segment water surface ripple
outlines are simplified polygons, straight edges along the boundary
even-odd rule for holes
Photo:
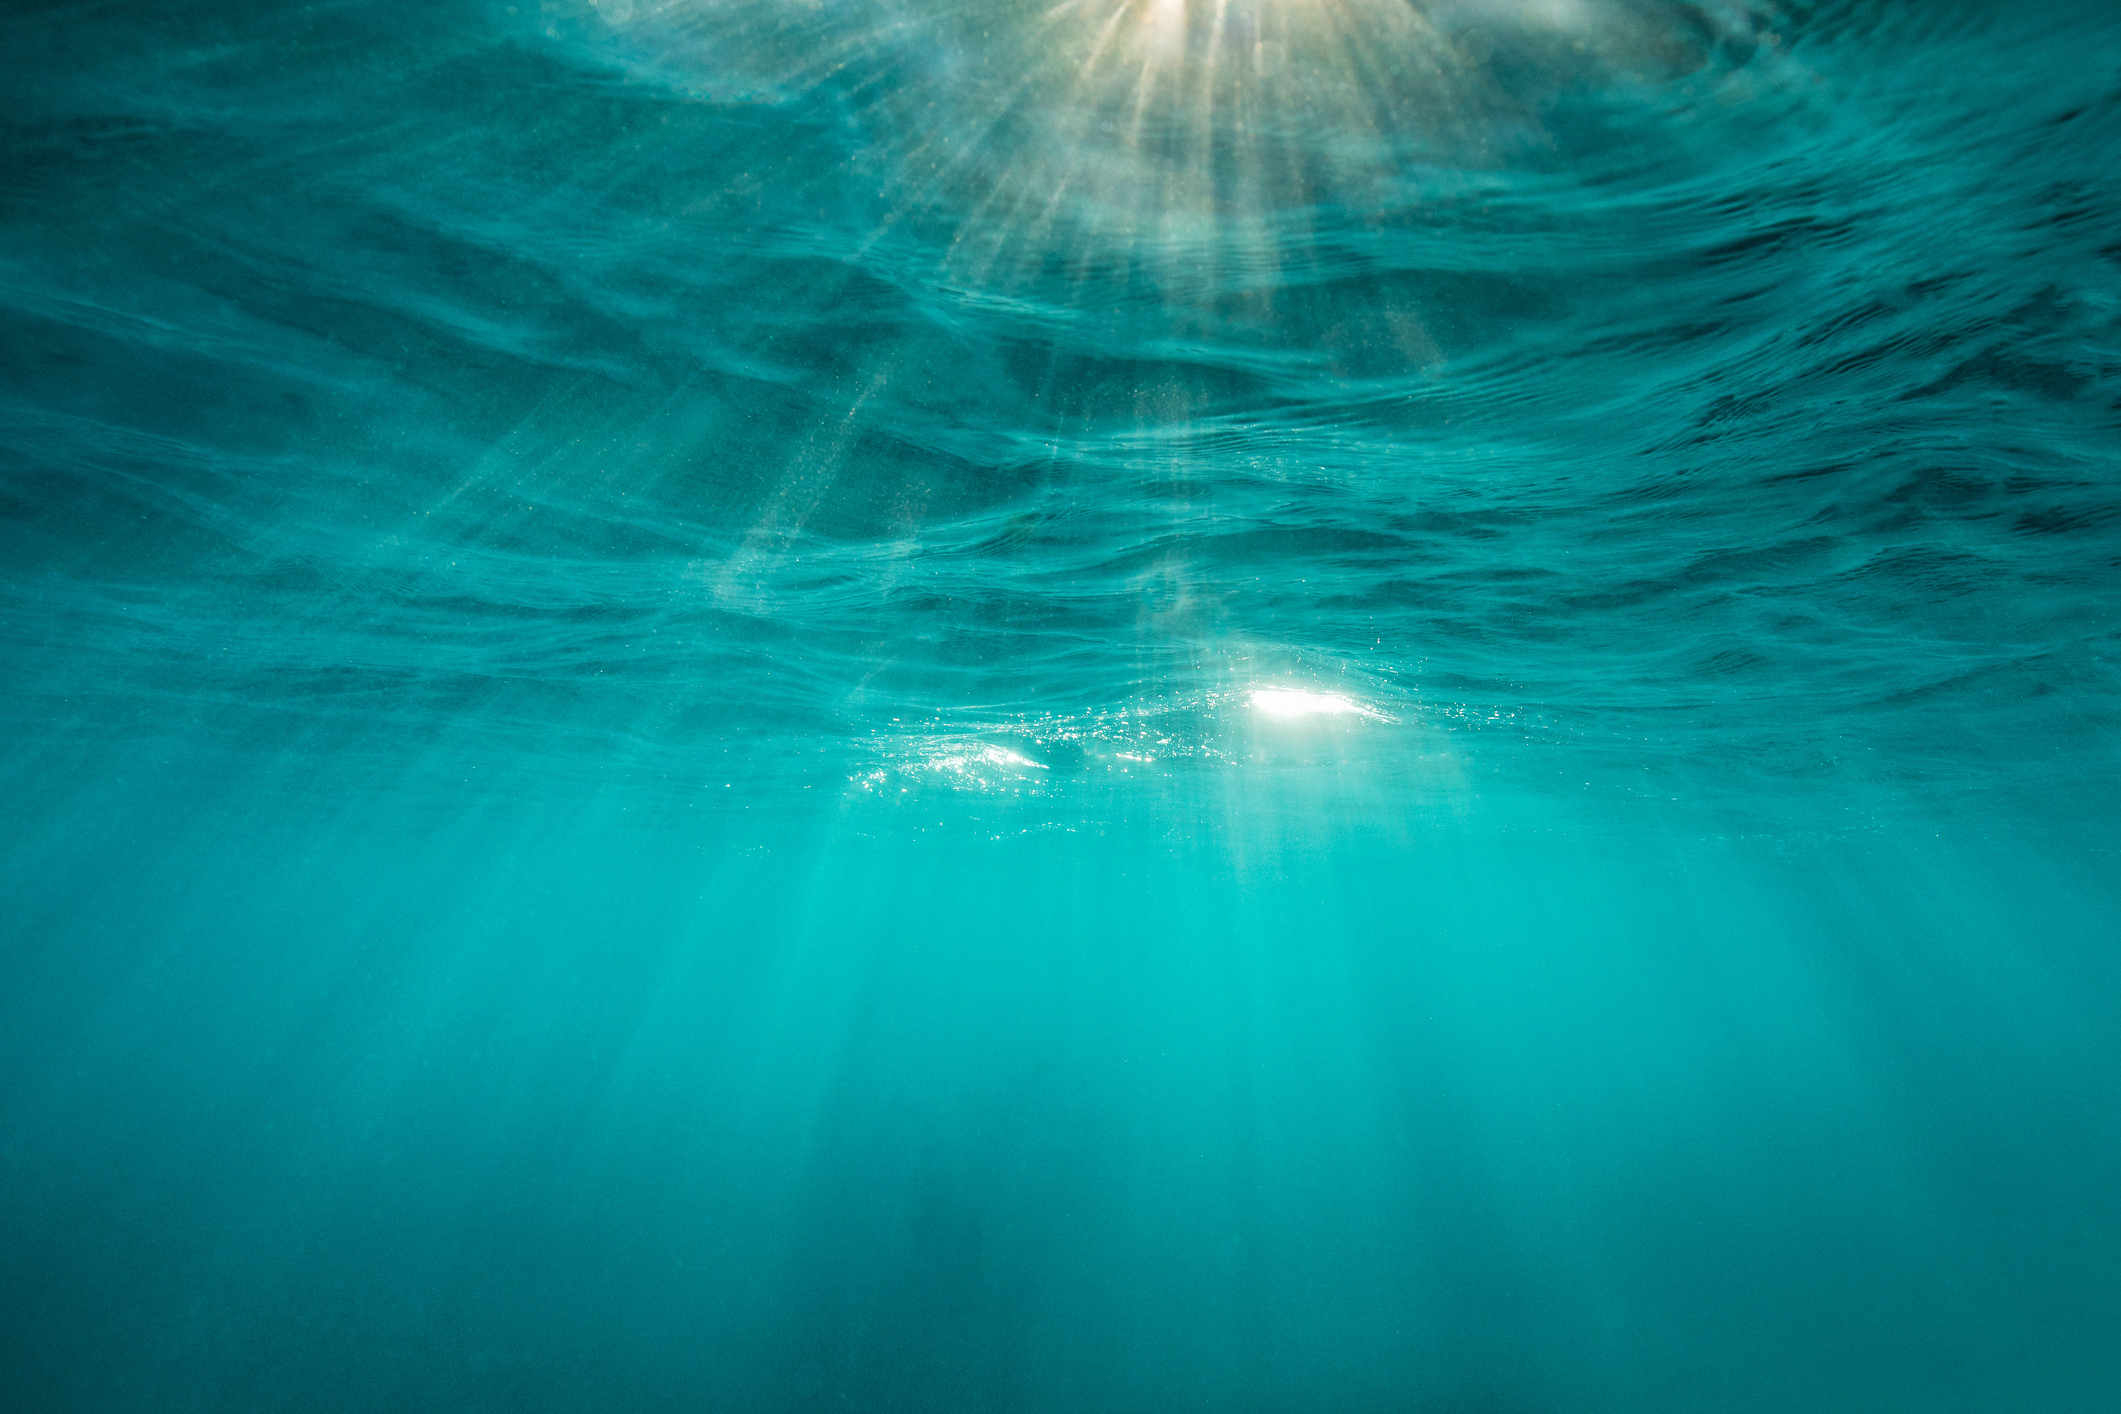
[[[538,5],[18,7],[9,20],[0,294],[9,732],[54,751],[165,737],[311,744],[388,772],[422,750],[705,781],[742,755],[749,778],[1039,791],[1181,760],[1215,770],[1253,759],[1251,691],[1289,687],[1362,702],[1371,760],[1453,756],[1474,779],[1603,793],[1781,795],[1879,782],[1944,800],[1999,790],[2080,791],[2112,775],[2121,385],[2120,21],[2102,5],[1511,3],[917,8],[605,1]]]

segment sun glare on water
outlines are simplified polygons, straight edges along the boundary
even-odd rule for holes
[[[1372,716],[1374,712],[1339,694],[1322,694],[1299,689],[1255,689],[1250,694],[1252,706],[1268,716],[1291,718],[1319,715],[1337,716],[1352,715]]]
[[[864,134],[859,183],[885,199],[877,234],[932,221],[955,229],[945,257],[954,283],[987,288],[1128,260],[1154,267],[1163,289],[1272,289],[1290,232],[1328,211],[1400,212],[1433,199],[1466,172],[1487,172],[1518,149],[1545,151],[1540,94],[1574,91],[1595,74],[1659,76],[1697,69],[1725,27],[1730,0],[998,0],[971,7],[925,0],[579,0],[660,72],[680,73],[701,94],[751,101],[828,89],[839,93]],[[1426,336],[1401,341],[1426,352]]]

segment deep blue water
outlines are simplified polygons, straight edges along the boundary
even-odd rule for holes
[[[0,1342],[0,1410],[1421,1414],[2092,1413],[2121,1401],[2121,11],[2102,3],[1677,3],[1673,0],[630,0],[24,3],[0,26]]]

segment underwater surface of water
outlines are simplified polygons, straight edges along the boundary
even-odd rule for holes
[[[458,0],[258,5],[20,3],[0,23],[0,786],[0,1410],[1410,1411],[1425,1413],[2109,1410],[2121,1406],[2121,632],[2121,13],[2109,5],[1675,0]]]

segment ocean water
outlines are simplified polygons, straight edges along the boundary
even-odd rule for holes
[[[0,1410],[1405,1414],[2093,1414],[2121,1399],[2121,12],[2110,4],[1881,0],[619,0],[21,3],[0,25]]]

